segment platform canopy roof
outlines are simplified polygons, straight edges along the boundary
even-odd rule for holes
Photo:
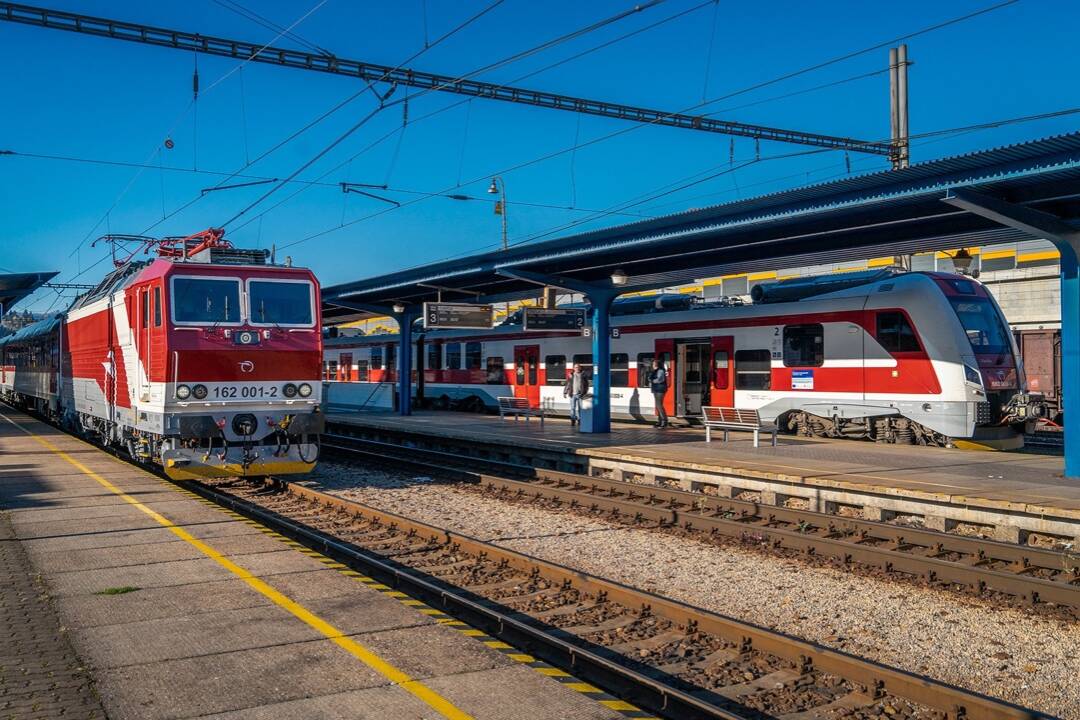
[[[17,303],[35,291],[42,285],[56,276],[59,272],[36,272],[32,273],[22,273],[0,274],[0,311],[6,313]]]
[[[1046,212],[1070,222],[1080,219],[1080,132],[916,164],[904,169],[879,172],[704,208],[437,263],[323,288],[324,318],[329,325],[387,313],[397,302],[413,308],[426,301],[495,302],[536,296],[541,275],[553,285],[571,288],[582,284],[611,285],[611,274],[620,269],[629,277],[622,290],[628,292],[671,286],[719,275],[834,262],[1027,239],[1038,236],[998,224],[946,201],[964,193]]]

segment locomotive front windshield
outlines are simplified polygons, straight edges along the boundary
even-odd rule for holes
[[[312,285],[306,281],[300,282],[266,281],[252,280],[248,284],[249,291],[250,321],[254,324],[263,324],[309,326],[313,324]]]
[[[238,323],[240,319],[240,284],[238,280],[185,277],[175,277],[172,282],[173,321],[181,323]]]
[[[978,354],[1003,354],[1011,351],[1011,345],[1009,336],[995,307],[986,298],[965,298],[951,297],[950,301],[962,325],[974,351]]]

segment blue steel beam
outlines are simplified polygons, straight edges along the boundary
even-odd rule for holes
[[[611,429],[610,396],[610,311],[612,303],[621,293],[629,291],[623,288],[616,289],[612,283],[603,284],[582,282],[556,275],[546,275],[525,270],[503,268],[498,270],[499,274],[543,286],[556,287],[583,294],[588,302],[591,323],[593,368],[592,387],[592,408],[590,425],[586,431],[594,433],[609,433]]]
[[[411,380],[412,358],[412,324],[421,314],[415,310],[407,309],[405,312],[392,314],[399,324],[398,375],[398,413],[402,416],[411,416],[412,402],[412,384]]]
[[[1080,482],[1080,231],[1054,215],[1015,204],[965,188],[958,188],[949,192],[942,200],[948,204],[965,210],[1003,225],[1024,231],[1037,238],[1043,238],[1053,243],[1060,253],[1062,350],[1062,390],[1064,415],[1066,420],[1064,430],[1065,478]]]

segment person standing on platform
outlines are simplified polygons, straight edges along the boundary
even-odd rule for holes
[[[564,385],[564,397],[570,398],[570,421],[572,426],[580,424],[580,415],[582,400],[588,393],[589,389],[589,384],[588,377],[582,372],[580,364],[574,363],[571,375]]]
[[[648,376],[658,419],[655,427],[662,428],[668,427],[668,418],[664,406],[664,397],[668,388],[668,375],[667,371],[658,360],[654,359]]]

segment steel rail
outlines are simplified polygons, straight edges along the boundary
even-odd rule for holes
[[[645,520],[664,526],[741,539],[752,537],[777,549],[787,549],[918,577],[931,583],[958,584],[977,592],[990,590],[1022,598],[1032,603],[1051,603],[1075,609],[1080,608],[1080,556],[1049,550],[772,505],[518,465],[488,459],[466,458],[428,449],[406,448],[389,443],[330,435],[335,442],[347,441],[348,446],[325,442],[322,447],[408,465],[427,472],[452,473],[494,491],[521,498],[527,497],[566,504],[570,507],[611,512],[623,518]],[[523,476],[519,480],[460,468],[461,462],[492,466]],[[384,453],[408,451],[410,458],[389,457]],[[437,459],[437,463],[420,459],[424,457]]]
[[[574,588],[588,596],[600,598],[668,620],[684,630],[714,635],[736,644],[742,653],[757,650],[786,660],[801,668],[831,674],[865,687],[876,696],[892,695],[963,720],[1017,719],[1046,719],[1048,715],[819,645],[504,548],[443,528],[437,527],[287,481],[269,481],[284,490],[328,510],[334,510],[404,532],[418,540],[454,547],[457,552],[491,560],[562,587]],[[518,612],[478,601],[470,592],[442,582],[325,533],[199,483],[187,485],[200,494],[290,535],[339,559],[364,566],[392,586],[418,596],[547,661],[610,688],[628,700],[675,718],[707,717],[738,718],[742,716],[717,708],[703,699],[645,675],[579,645],[570,643]]]

